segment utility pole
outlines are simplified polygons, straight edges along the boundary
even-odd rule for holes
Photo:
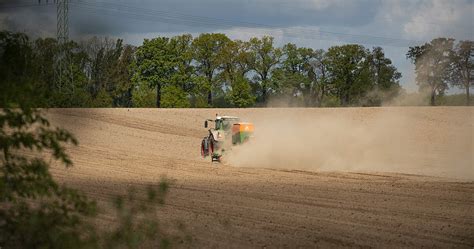
[[[69,20],[68,16],[69,12],[69,0],[56,0],[57,12],[57,39],[59,51],[55,60],[55,82],[56,86],[60,92],[66,93],[70,92],[71,94],[74,89],[71,58],[69,48],[68,50],[67,46],[69,39]]]

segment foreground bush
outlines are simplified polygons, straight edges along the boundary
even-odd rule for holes
[[[40,111],[32,109],[3,109],[0,116],[0,248],[136,248],[146,242],[152,241],[160,247],[167,247],[170,243],[159,228],[156,217],[157,206],[163,205],[168,186],[165,180],[156,186],[148,186],[145,197],[132,189],[126,196],[118,196],[114,201],[115,212],[117,224],[108,231],[99,231],[94,224],[94,219],[97,215],[97,204],[75,189],[59,185],[53,178],[49,170],[50,166],[46,158],[58,161],[66,167],[72,167],[72,162],[65,150],[65,144],[77,145],[78,142],[74,136],[66,130],[52,127],[48,121],[43,117]]]

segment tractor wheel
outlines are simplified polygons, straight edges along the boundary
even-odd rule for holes
[[[209,142],[209,154],[212,156],[214,152],[214,143],[213,139],[210,139]]]
[[[204,145],[204,141],[202,141],[201,146],[201,155],[204,159],[206,155],[205,154]]]
[[[201,154],[203,158],[204,158],[209,155],[209,141],[208,137],[204,137],[201,144]]]

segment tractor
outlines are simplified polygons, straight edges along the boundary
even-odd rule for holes
[[[216,115],[215,120],[209,119],[204,121],[204,127],[208,128],[210,122],[214,122],[214,128],[209,128],[209,134],[202,139],[201,146],[201,154],[203,158],[210,156],[213,163],[215,161],[220,162],[222,156],[226,150],[230,150],[232,146],[244,143],[252,136],[254,129],[253,123],[240,122],[239,117],[227,116],[222,116]]]

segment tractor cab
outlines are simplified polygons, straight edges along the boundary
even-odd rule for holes
[[[240,121],[239,118],[235,117],[227,116],[217,116],[215,122],[215,130],[221,130],[226,131],[226,132],[231,130],[233,125],[234,124],[239,122]]]
[[[219,131],[221,131],[230,132],[234,124],[239,123],[240,119],[238,117],[228,116],[216,116],[216,119],[214,120],[210,120],[210,119],[205,121],[204,126],[206,128],[208,128],[208,122],[214,122],[215,124],[214,130]]]

